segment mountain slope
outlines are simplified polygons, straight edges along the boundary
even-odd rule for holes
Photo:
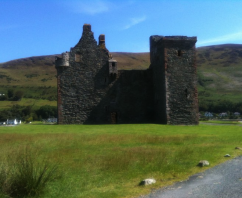
[[[226,44],[224,45],[217,45],[197,48],[198,87],[200,103],[223,100],[229,100],[237,102],[242,100],[242,45],[234,44]],[[21,90],[25,93],[25,97],[32,98],[43,98],[52,100],[56,99],[56,71],[54,66],[55,54],[50,56],[42,56],[19,59],[0,64],[0,92],[6,92],[8,89]],[[145,69],[150,66],[149,53],[135,53],[113,52],[113,58],[117,60],[119,69]]]
[[[226,44],[224,45],[210,46],[206,47],[202,47],[197,49],[197,56],[198,76],[199,100],[226,100],[237,101],[242,100],[242,88],[241,90],[242,82],[242,45],[232,44]]]

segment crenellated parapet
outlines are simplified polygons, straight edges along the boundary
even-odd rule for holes
[[[56,57],[55,62],[55,66],[56,68],[61,67],[69,67],[69,52],[66,52],[62,53],[62,58]]]

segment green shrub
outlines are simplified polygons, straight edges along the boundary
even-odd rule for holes
[[[47,183],[54,180],[58,178],[57,169],[57,165],[51,165],[47,160],[39,158],[31,147],[25,146],[25,147],[16,152],[14,152],[7,156],[6,161],[0,167],[0,187],[1,193],[11,197],[22,197],[35,196],[40,194],[44,189]]]

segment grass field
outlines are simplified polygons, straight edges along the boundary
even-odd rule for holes
[[[81,198],[126,198],[137,197],[143,194],[148,194],[151,190],[165,186],[181,180],[185,180],[191,175],[198,172],[203,171],[208,168],[201,168],[196,166],[200,160],[208,160],[212,167],[228,159],[223,156],[228,153],[233,157],[240,155],[242,151],[233,149],[237,146],[242,146],[242,127],[238,126],[210,126],[206,125],[192,126],[172,126],[152,124],[120,125],[23,125],[12,127],[0,127],[0,161],[4,161],[4,156],[10,154],[12,155],[22,147],[27,145],[37,150],[39,154],[37,157],[46,157],[50,162],[59,166],[59,170],[62,175],[61,179],[49,183],[43,195],[39,196],[45,198],[66,198],[70,197]],[[147,178],[153,178],[157,180],[157,183],[150,186],[143,187],[138,185],[140,181]]]
[[[234,125],[239,124],[241,125],[242,123],[241,121],[237,121],[227,120],[210,120],[206,121],[201,121],[201,123],[205,123],[218,124],[236,124]]]

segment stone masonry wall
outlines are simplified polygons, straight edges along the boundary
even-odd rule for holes
[[[167,124],[166,101],[166,84],[165,77],[164,56],[164,48],[162,45],[162,40],[160,36],[151,36],[150,39],[150,61],[151,63],[150,68],[152,71],[153,88],[154,92],[153,98],[154,104],[154,113],[155,117],[154,121],[157,123]]]
[[[91,124],[110,123],[135,123],[152,122],[153,111],[152,96],[153,96],[151,80],[151,74],[148,70],[140,71],[118,71],[116,67],[118,63],[112,59],[110,61],[110,55],[105,46],[105,36],[101,35],[99,38],[99,46],[96,42],[91,31],[91,26],[84,24],[82,37],[76,46],[70,50],[69,57],[64,53],[62,58],[57,58],[56,61],[57,74],[58,92],[58,124],[80,124],[87,123]],[[69,66],[65,61],[69,58]]]
[[[71,48],[70,52],[63,53],[62,58],[56,57],[58,106],[58,124],[90,124],[123,123],[148,123],[181,124],[189,125],[192,124],[198,124],[198,107],[196,65],[196,53],[195,49],[196,37],[190,37],[178,36],[172,37],[150,36],[150,54],[151,64],[149,69],[145,70],[118,70],[118,62],[114,59],[106,48],[105,43],[105,35],[100,35],[98,45],[94,37],[90,25],[86,24],[83,27],[82,37],[75,47]]]
[[[142,123],[153,122],[153,93],[151,81],[151,73],[147,70],[139,71],[135,70],[127,71],[123,71],[119,70],[119,73],[115,80],[110,83],[110,87],[104,96],[100,101],[98,105],[93,109],[89,118],[85,123]]]
[[[165,117],[167,124],[186,124],[184,125],[198,124],[198,98],[196,84],[197,84],[196,63],[196,51],[195,49],[196,37],[191,37],[179,36],[169,37],[153,36],[150,38],[151,42],[151,67],[153,70],[154,77],[153,77],[155,89],[154,91],[156,100],[158,101],[158,110],[158,114],[161,119]],[[164,122],[163,120],[159,120],[160,122]]]
[[[108,76],[108,66],[109,54],[107,49],[103,46],[99,46],[94,38],[93,33],[90,25],[84,25],[82,37],[76,46],[70,50],[69,62],[69,66],[64,67],[57,64],[56,66],[57,70],[58,86],[58,110],[59,114],[58,121],[59,124],[66,124],[83,123],[89,118],[92,111],[94,107],[98,105],[101,100],[104,96],[108,88],[108,85],[105,81],[105,77]]]
[[[154,122],[154,118],[153,95],[152,78],[152,74],[150,70],[140,70],[120,71],[119,69],[119,77],[115,85],[117,90],[118,90],[117,95],[116,106],[118,114],[118,123],[149,123]]]

